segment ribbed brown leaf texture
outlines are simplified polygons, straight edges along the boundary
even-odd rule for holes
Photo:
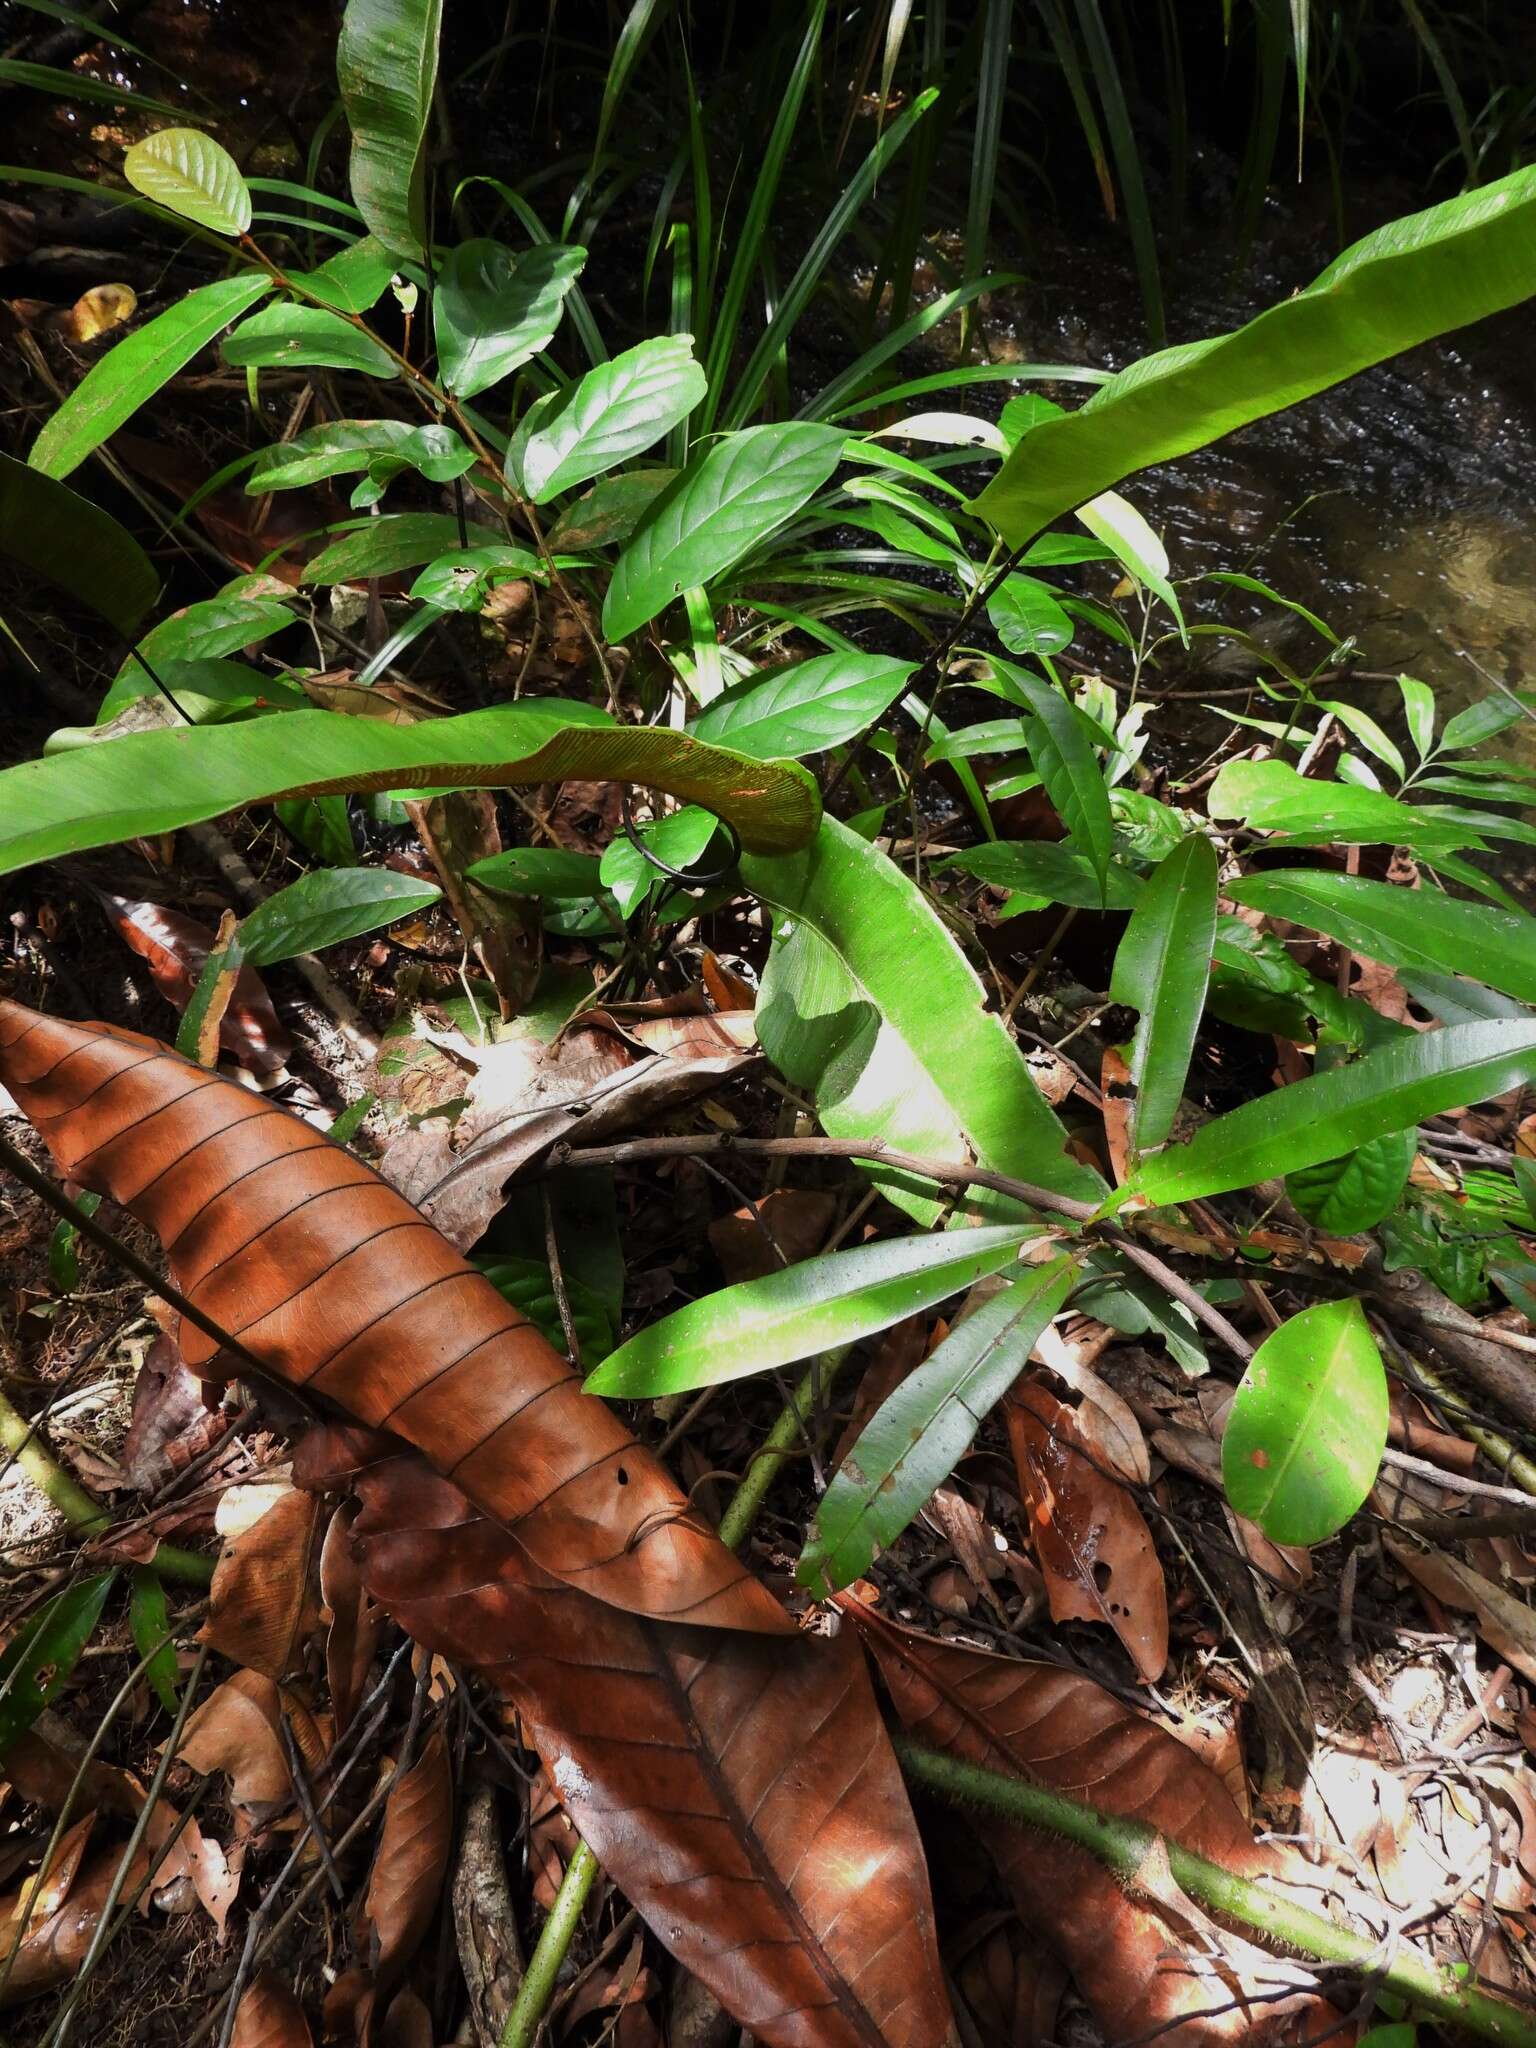
[[[403,1436],[513,1536],[542,1570],[613,1606],[662,1618],[779,1634],[794,1629],[781,1607],[693,1512],[668,1475],[603,1403],[584,1394],[569,1363],[370,1168],[279,1107],[183,1060],[153,1039],[101,1025],[62,1023],[0,1001],[0,1079],[45,1138],[61,1173],[124,1204],[161,1237],[177,1287],[281,1380],[347,1415]],[[188,1364],[215,1372],[219,1346],[188,1324],[178,1334]]]
[[[920,1741],[985,1768],[1030,1779],[1110,1813],[1142,1820],[1185,1847],[1251,1878],[1275,1874],[1276,1861],[1256,1845],[1236,1806],[1214,1773],[1172,1736],[1134,1713],[1089,1679],[1049,1664],[1005,1658],[907,1631],[845,1594],[839,1604],[866,1637],[904,1725]],[[1167,2048],[1210,2048],[1231,2042],[1344,2044],[1355,2037],[1331,2006],[1312,1996],[1249,2004],[1257,1987],[1224,1964],[1219,1973],[1203,1960],[1178,1915],[1131,1896],[1087,1851],[1052,1836],[976,1819],[1023,1920],[1061,1955],[1109,2041],[1155,2040]]]
[[[952,2040],[922,1848],[862,1659],[852,1639],[777,1641],[620,1615],[539,1571],[517,1545],[405,1447],[353,1430],[313,1430],[298,1444],[294,1470],[303,1484],[353,1487],[362,1504],[352,1537],[367,1588],[423,1645],[479,1670],[511,1699],[581,1833],[659,1938],[767,2048],[935,2048]]]
[[[265,1973],[256,1979],[241,1998],[230,2048],[312,2048],[313,2037],[300,2007],[291,1990],[273,1974]]]

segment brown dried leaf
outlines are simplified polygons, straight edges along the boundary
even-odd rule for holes
[[[270,1971],[256,1978],[241,1999],[229,2048],[313,2048],[313,2036],[301,2009],[290,1988]]]
[[[1409,1577],[1435,1598],[1453,1609],[1474,1614],[1479,1632],[1499,1655],[1528,1678],[1536,1680],[1536,1612],[1528,1603],[1447,1553],[1386,1535],[1383,1539],[1386,1550]]]
[[[1245,1875],[1273,1875],[1274,1860],[1258,1848],[1218,1779],[1170,1735],[1131,1712],[1089,1679],[1055,1666],[999,1657],[903,1629],[844,1593],[838,1603],[867,1640],[906,1728],[922,1742],[994,1771],[1025,1777],[1116,1815],[1139,1819],[1196,1852]],[[988,1822],[985,1839],[1023,1917],[1061,1956],[1110,2041],[1156,2039],[1167,2048],[1214,2048],[1215,2043],[1317,2041],[1338,2016],[1315,1997],[1217,2012],[1253,1990],[1195,1973],[1182,1953],[1181,1932],[1150,1899],[1133,1899],[1087,1851],[1053,1838]]]
[[[130,1424],[122,1455],[122,1465],[129,1482],[142,1493],[155,1492],[227,1433],[230,1419],[221,1408],[208,1406],[206,1384],[191,1372],[171,1338],[160,1335],[149,1348],[135,1383]]]
[[[327,1623],[326,1669],[338,1742],[349,1726],[361,1698],[378,1640],[379,1616],[362,1583],[353,1554],[350,1532],[354,1509],[346,1502],[336,1508],[329,1522],[321,1551],[319,1578],[323,1620]]]
[[[757,1278],[814,1255],[823,1245],[837,1206],[837,1197],[821,1191],[783,1188],[771,1190],[753,1209],[747,1207],[709,1222],[708,1238],[728,1284]]]
[[[423,1745],[420,1756],[391,1789],[385,1804],[383,1826],[366,1896],[366,1913],[377,1940],[376,1974],[381,1982],[393,1977],[411,1957],[431,1922],[447,1871],[453,1831],[453,1794],[446,1742],[440,1730],[434,1729]]]
[[[0,1940],[7,1951],[21,1922],[31,1929],[46,1921],[62,1907],[76,1880],[96,1819],[94,1811],[80,1818],[65,1832],[50,1863],[22,1884],[13,1898],[0,1902]]]
[[[229,1777],[231,1802],[268,1818],[285,1809],[293,1800],[292,1778],[279,1727],[285,1706],[298,1749],[311,1769],[321,1762],[326,1746],[313,1720],[301,1706],[286,1697],[269,1677],[246,1669],[227,1680],[188,1718],[177,1753],[178,1759],[200,1773],[222,1772]]]
[[[375,1595],[423,1645],[480,1670],[518,1705],[524,1727],[582,1835],[657,1935],[768,2048],[939,2048],[949,2031],[921,1847],[862,1661],[852,1640],[784,1639],[659,1623],[606,1608],[546,1574],[420,1459],[353,1432],[311,1432],[296,1452],[296,1466],[311,1483],[351,1479],[364,1505],[354,1529],[363,1577]]]
[[[0,1080],[41,1127],[60,1171],[120,1200],[167,1244],[174,1281],[215,1323],[235,1330],[266,1371],[374,1427],[391,1426],[430,1457],[546,1571],[624,1609],[784,1635],[795,1627],[781,1607],[722,1544],[657,1462],[604,1403],[585,1394],[570,1364],[370,1168],[285,1111],[137,1034],[40,1017],[10,1001],[0,1002]],[[183,1323],[180,1346],[193,1369],[221,1370],[216,1340]]]
[[[96,893],[117,933],[145,960],[158,991],[179,1011],[186,1010],[218,936],[202,923],[159,904],[100,891]],[[293,1049],[293,1038],[279,1020],[264,985],[253,967],[240,969],[218,1028],[220,1048],[241,1064],[262,1072],[275,1071],[285,1065]]]
[[[243,1534],[226,1541],[211,1582],[209,1616],[200,1636],[233,1662],[280,1681],[288,1676],[300,1660],[304,1644],[318,1627],[318,1605],[312,1572],[320,1506],[312,1494],[290,1488]]]
[[[1149,1529],[1127,1490],[1098,1469],[1080,1449],[1074,1413],[1033,1380],[1016,1388],[1008,1397],[1005,1412],[1021,1489],[1029,1510],[1029,1531],[1046,1581],[1053,1618],[1104,1622],[1119,1636],[1144,1680],[1155,1683],[1167,1666],[1168,1622],[1166,1584]]]

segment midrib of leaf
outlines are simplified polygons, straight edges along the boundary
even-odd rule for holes
[[[1317,1386],[1300,1419],[1300,1426],[1295,1430],[1289,1447],[1282,1456],[1279,1464],[1273,1468],[1273,1479],[1266,1501],[1266,1510],[1280,1493],[1282,1481],[1289,1477],[1310,1437],[1310,1426],[1325,1397],[1333,1360],[1337,1359],[1341,1338],[1336,1338],[1330,1351],[1328,1368],[1322,1373]],[[1273,1366],[1263,1365],[1262,1370],[1272,1372]]]

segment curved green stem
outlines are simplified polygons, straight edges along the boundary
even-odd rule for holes
[[[517,1996],[501,2033],[499,2048],[532,2048],[555,1988],[558,1976],[600,1868],[597,1857],[583,1840],[572,1857],[525,1972]]]

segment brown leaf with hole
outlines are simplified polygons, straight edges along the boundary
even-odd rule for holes
[[[296,1472],[307,1484],[352,1484],[363,1505],[353,1529],[361,1572],[373,1595],[425,1646],[478,1669],[510,1698],[581,1834],[660,1939],[767,2048],[935,2048],[950,2038],[924,1861],[902,1783],[857,1646],[850,1638],[784,1640],[656,1622],[609,1609],[538,1570],[525,1553],[417,1456],[357,1431],[313,1431],[296,1447]]]
[[[1101,1471],[1081,1449],[1074,1413],[1034,1380],[1012,1390],[1004,1408],[1032,1541],[1045,1578],[1053,1620],[1102,1621],[1117,1633],[1144,1680],[1155,1683],[1167,1666],[1168,1611],[1165,1578],[1147,1525],[1128,1490]]]
[[[431,1921],[447,1872],[453,1832],[453,1789],[445,1738],[436,1728],[425,1740],[419,1757],[393,1786],[387,1797],[379,1843],[366,1895],[365,1911],[377,1941],[376,1975],[381,1984],[395,1977],[417,1948]]]
[[[795,1624],[706,1525],[666,1473],[544,1337],[368,1166],[271,1102],[188,1063],[151,1039],[105,1026],[67,1024],[0,1001],[0,1080],[44,1133],[59,1171],[120,1201],[162,1238],[176,1285],[279,1379],[374,1427],[388,1426],[413,1444],[507,1530],[541,1570],[628,1611],[783,1635]],[[178,1339],[189,1365],[217,1370],[218,1342],[184,1321]]]
[[[987,1769],[1028,1779],[1115,1815],[1139,1819],[1193,1851],[1249,1877],[1275,1875],[1278,1859],[1257,1846],[1220,1781],[1173,1737],[1124,1706],[1090,1679],[1051,1664],[1005,1658],[929,1637],[898,1626],[845,1592],[837,1604],[864,1637],[883,1675],[903,1725],[920,1742]],[[1255,1986],[1193,1970],[1178,1930],[1150,1900],[1133,1898],[1089,1852],[1059,1839],[973,1815],[1023,1918],[1061,1956],[1110,2041],[1156,2040],[1166,2048],[1213,2048],[1220,2043],[1316,2042],[1340,2022],[1333,2009],[1314,1996],[1245,2007]],[[1346,2028],[1327,2037],[1342,2044],[1353,2037]]]
[[[290,1988],[270,1971],[256,1977],[241,1999],[229,2048],[312,2048],[313,2036],[299,2004]]]
[[[152,901],[130,899],[100,889],[96,893],[111,923],[128,945],[145,960],[158,991],[178,1012],[187,1009],[216,941],[216,934],[199,921]],[[263,982],[253,967],[240,968],[219,1026],[220,1049],[241,1064],[263,1073],[283,1068],[293,1049],[293,1038],[279,1020]]]
[[[318,1627],[318,1606],[313,1570],[320,1507],[313,1495],[295,1488],[285,1493],[247,1531],[225,1543],[213,1575],[208,1619],[199,1636],[233,1662],[279,1681],[289,1676],[300,1662],[305,1643]]]

